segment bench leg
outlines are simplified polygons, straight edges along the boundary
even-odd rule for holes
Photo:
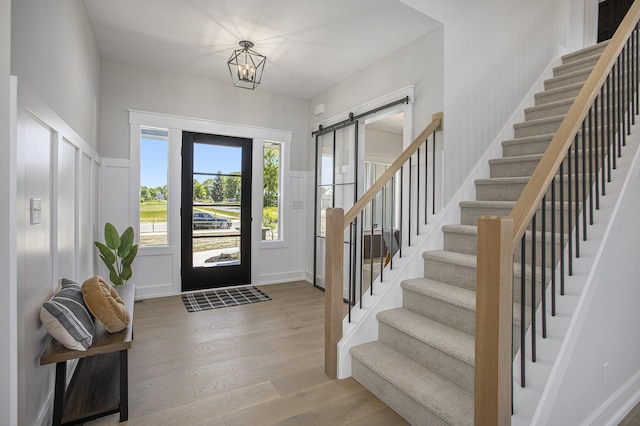
[[[128,420],[128,350],[121,350],[119,355],[120,357],[120,423]]]
[[[66,385],[66,361],[56,363],[56,368],[54,402],[53,421],[53,425],[57,426],[61,425],[64,412],[64,408]]]

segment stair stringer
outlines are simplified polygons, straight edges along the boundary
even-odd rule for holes
[[[514,383],[514,414],[512,418],[512,425],[582,424],[618,424],[624,417],[640,400],[640,375],[635,370],[622,373],[629,379],[616,388],[608,391],[609,397],[603,397],[604,387],[601,366],[597,372],[584,371],[585,376],[597,377],[598,388],[572,383],[573,388],[580,389],[580,398],[583,402],[574,407],[569,405],[566,401],[558,402],[561,389],[573,362],[583,355],[578,349],[582,333],[588,332],[587,322],[596,302],[595,294],[605,286],[611,286],[610,278],[603,279],[599,270],[604,264],[608,245],[619,246],[621,242],[612,240],[612,229],[616,226],[622,226],[616,218],[625,212],[620,207],[624,197],[637,197],[640,178],[640,125],[635,125],[621,156],[618,160],[618,169],[613,171],[613,179],[607,186],[607,195],[600,198],[600,210],[595,212],[593,225],[588,228],[589,239],[581,242],[581,257],[574,260],[574,275],[566,278],[566,295],[557,297],[558,303],[557,316],[548,320],[548,334],[546,339],[537,338],[537,363],[531,363],[529,348],[525,349],[527,361],[526,388],[518,387],[520,350],[513,363]],[[630,234],[626,240],[634,240],[637,254],[640,244]],[[579,419],[557,418],[569,414],[583,417]],[[629,269],[637,268],[633,262],[627,262]],[[562,405],[562,410],[553,410],[557,403]],[[528,344],[531,340],[530,328],[526,338]],[[633,223],[628,229],[637,228],[637,223]],[[537,309],[539,326],[541,310]],[[620,351],[625,350],[621,341]],[[635,202],[640,209],[640,202]],[[616,385],[609,383],[610,388]]]
[[[506,122],[482,157],[467,177],[453,197],[439,213],[433,217],[427,227],[416,239],[411,247],[403,249],[403,258],[394,257],[394,269],[385,268],[383,283],[378,277],[374,282],[374,293],[362,295],[363,308],[353,307],[350,323],[346,317],[343,321],[343,337],[338,345],[338,379],[351,377],[351,356],[349,352],[351,347],[378,339],[378,322],[376,315],[381,311],[402,306],[402,289],[400,285],[403,280],[424,275],[424,262],[422,255],[423,251],[442,249],[443,243],[442,225],[460,223],[460,202],[475,199],[475,179],[486,178],[490,173],[490,159],[502,157],[502,141],[513,138],[514,124],[525,121],[525,110],[535,104],[535,94],[544,90],[544,81],[553,77],[553,69],[562,63],[561,56],[567,52],[559,50],[556,56],[548,65]]]

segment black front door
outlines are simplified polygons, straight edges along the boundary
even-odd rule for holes
[[[188,291],[244,284],[250,284],[251,280],[251,139],[183,132],[181,225],[182,253],[182,291]]]

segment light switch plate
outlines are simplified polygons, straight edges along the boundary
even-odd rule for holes
[[[30,224],[39,224],[41,221],[41,216],[42,212],[41,205],[41,199],[39,198],[30,198]]]

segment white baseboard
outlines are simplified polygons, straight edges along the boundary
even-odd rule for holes
[[[614,426],[619,424],[626,416],[640,401],[640,372],[638,372],[599,407],[583,424],[586,425],[599,425]]]

